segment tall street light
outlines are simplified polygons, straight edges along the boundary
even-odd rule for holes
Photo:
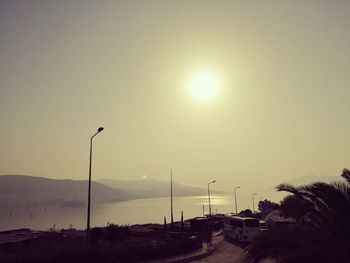
[[[252,196],[252,197],[253,211],[251,212],[255,213],[255,195],[257,195],[257,193],[254,193]]]
[[[170,185],[171,190],[170,188],[171,192],[171,228],[173,229],[174,224],[173,215],[173,190],[172,175],[172,168],[170,171],[171,187]]]
[[[211,217],[212,213],[211,208],[210,196],[210,192],[209,185],[216,182],[216,180],[214,180],[208,183],[208,193],[209,207],[209,214]]]
[[[235,207],[236,215],[238,213],[237,210],[237,199],[236,190],[240,188],[240,186],[238,186],[234,188],[235,203]]]
[[[101,127],[97,129],[97,131],[90,139],[90,154],[89,169],[89,173],[88,192],[88,202],[87,221],[87,240],[88,246],[90,243],[90,215],[91,197],[91,175],[92,157],[92,146],[93,138],[105,128]]]

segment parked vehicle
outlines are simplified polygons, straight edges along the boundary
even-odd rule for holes
[[[259,219],[247,217],[229,216],[229,215],[224,217],[224,236],[235,240],[241,242],[251,242],[254,237],[254,236],[258,234],[260,230],[260,224]]]

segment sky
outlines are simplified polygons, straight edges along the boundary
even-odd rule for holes
[[[169,181],[169,169],[173,169],[174,180],[181,183],[205,188],[210,180],[216,180],[215,188],[230,191],[237,185],[247,189],[257,186],[269,187],[296,177],[311,175],[336,176],[345,167],[350,167],[350,102],[350,1],[207,1],[203,0],[173,1],[24,1],[2,0],[0,6],[0,174],[24,174],[53,178],[88,179],[88,171],[90,138],[101,125],[106,129],[94,138],[92,178],[131,179],[150,178]],[[209,72],[216,77],[217,93],[204,101],[191,96],[191,82],[198,72]]]

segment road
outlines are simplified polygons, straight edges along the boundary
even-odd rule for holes
[[[193,263],[217,263],[221,262],[234,263],[242,263],[243,261],[242,259],[244,251],[242,247],[237,245],[230,241],[224,239],[222,235],[218,236],[213,238],[213,244],[215,248],[215,251],[210,256],[203,258],[199,260],[191,261]]]

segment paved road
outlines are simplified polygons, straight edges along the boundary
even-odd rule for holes
[[[199,260],[191,261],[193,263],[226,263],[241,263],[244,261],[242,260],[244,249],[239,246],[238,246],[231,242],[224,239],[222,235],[218,236],[213,239],[213,244],[215,248],[215,250],[212,255],[206,257]]]

